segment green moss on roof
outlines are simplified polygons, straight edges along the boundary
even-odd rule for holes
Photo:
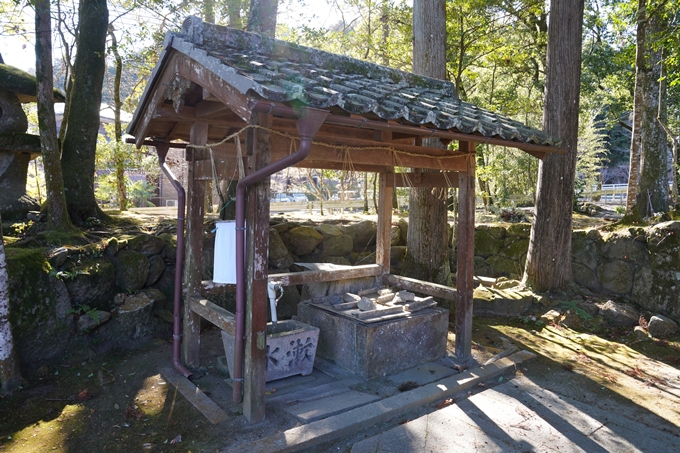
[[[22,103],[37,101],[37,80],[34,76],[22,70],[10,65],[0,63],[0,90],[8,91],[16,94],[19,99]],[[56,102],[65,102],[65,97],[58,89],[54,89],[54,98]]]

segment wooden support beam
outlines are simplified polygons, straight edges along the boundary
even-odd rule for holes
[[[458,172],[427,172],[423,173],[411,172],[405,173],[395,173],[392,178],[387,181],[388,184],[393,187],[411,187],[454,188],[458,188]]]
[[[474,248],[475,190],[475,143],[460,141],[460,149],[471,153],[467,159],[467,171],[459,173],[459,203],[458,226],[457,267],[457,277],[456,281],[458,296],[456,303],[455,322],[455,358],[463,364],[472,359],[471,350],[473,299]]]
[[[383,172],[379,174],[378,220],[376,238],[376,263],[382,267],[383,273],[388,273],[390,269],[391,233],[392,207],[392,201],[394,188],[389,186],[388,181],[393,179],[393,174],[391,168],[389,172]]]
[[[183,279],[185,288],[183,292],[185,304],[193,297],[199,297],[201,289],[203,230],[205,189],[205,183],[195,178],[196,170],[195,166],[197,157],[201,155],[203,150],[188,147],[186,151],[187,169],[187,209],[185,262]],[[185,306],[184,314],[182,352],[184,364],[189,367],[199,367],[200,337],[200,316]],[[191,143],[197,145],[203,145],[207,142],[208,126],[207,122],[195,122],[191,131]]]
[[[405,290],[428,295],[442,299],[451,300],[457,300],[457,290],[454,288],[442,285],[401,276],[391,274],[387,274],[382,277],[382,281],[384,285],[399,288]]]
[[[346,163],[321,161],[306,159],[301,162],[293,166],[300,168],[324,169],[337,170],[347,170],[348,165]],[[361,164],[353,163],[351,167],[354,171],[359,172],[381,173],[388,167],[379,165]]]
[[[287,273],[273,274],[269,276],[268,280],[279,283],[283,286],[287,286],[302,285],[311,283],[326,282],[367,277],[375,277],[383,274],[382,266],[374,264],[369,265],[355,266],[336,270],[326,271],[310,271]]]
[[[189,308],[195,313],[231,335],[235,335],[235,315],[223,308],[205,299],[195,297],[189,298]]]
[[[269,205],[269,177],[262,180],[247,189],[246,217],[247,237],[247,266],[246,325],[245,380],[243,400],[243,413],[250,423],[259,423],[265,419],[266,365],[266,332],[268,297],[267,287],[268,281],[269,206]],[[247,173],[266,167],[270,163],[271,143],[269,132],[261,129],[249,131],[247,144],[252,150]],[[271,127],[271,117],[264,114],[253,115],[253,121],[266,128]]]

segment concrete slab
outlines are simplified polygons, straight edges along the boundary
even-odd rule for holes
[[[165,380],[175,386],[180,393],[213,424],[219,423],[227,419],[228,415],[211,399],[190,381],[172,368],[163,368],[159,370]]]
[[[242,452],[257,453],[293,452],[338,439],[379,423],[466,390],[480,383],[493,379],[506,372],[515,368],[517,364],[535,357],[533,353],[521,351],[509,357],[501,359],[487,366],[466,371],[460,374],[378,401],[320,420],[291,429],[250,443],[238,445],[229,448],[223,453],[238,453]]]
[[[349,391],[349,387],[362,382],[360,378],[349,378],[321,385],[313,386],[308,387],[284,394],[275,394],[267,398],[267,404],[288,404],[296,402],[300,402],[320,399]]]
[[[390,381],[398,385],[407,382],[414,382],[420,386],[434,382],[458,373],[458,372],[448,367],[432,362],[424,364],[420,365],[389,376],[386,378]]]
[[[476,451],[495,452],[557,451],[564,453],[641,452],[670,451],[669,446],[678,444],[680,438],[629,419],[622,414],[604,410],[566,398],[542,389],[522,376],[511,381],[480,393],[452,405],[391,429],[371,438],[359,442],[352,447],[351,453],[400,453]]]
[[[319,420],[362,406],[380,399],[378,396],[351,390],[324,398],[322,405],[317,398],[301,402],[284,408],[284,410],[294,416],[303,423],[308,423]]]

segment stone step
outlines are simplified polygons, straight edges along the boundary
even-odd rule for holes
[[[271,396],[267,398],[267,403],[272,404],[278,404],[282,405],[316,400],[324,398],[349,391],[349,387],[362,382],[360,378],[349,378],[321,385],[317,385],[312,387],[308,386],[304,388],[284,394]]]
[[[312,422],[336,415],[381,399],[379,396],[351,390],[346,391],[332,396],[325,397],[321,405],[316,398],[285,407],[284,410],[294,416],[301,422],[306,424]]]

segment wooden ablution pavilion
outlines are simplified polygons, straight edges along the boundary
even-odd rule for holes
[[[471,358],[474,251],[475,182],[475,145],[482,143],[518,148],[542,160],[549,153],[560,152],[558,140],[519,122],[459,100],[453,84],[205,22],[195,16],[186,19],[180,33],[168,33],[158,61],[128,129],[137,146],[155,146],[163,170],[178,190],[178,239],[175,287],[174,364],[186,378],[199,363],[201,317],[208,320],[234,338],[232,381],[235,401],[243,401],[243,413],[250,422],[263,421],[265,414],[265,386],[268,363],[267,341],[268,293],[270,282],[286,286],[367,278],[374,284],[455,301],[455,356],[463,363]],[[288,167],[344,169],[349,162],[355,171],[376,173],[380,176],[375,264],[268,275],[268,254],[270,219],[269,176]],[[390,274],[390,233],[394,187],[458,187],[457,288],[448,287]],[[234,314],[202,297],[202,253],[206,181],[237,179],[235,237],[236,309]],[[427,298],[427,310],[390,307],[390,316],[368,320],[369,314],[354,316],[366,322],[355,328],[372,329],[393,321],[408,323],[415,328],[425,319],[445,319],[442,343],[445,351],[448,311],[437,307]],[[164,158],[170,148],[186,148],[187,177],[185,190],[169,170]],[[428,146],[435,138],[445,146],[457,140],[456,150]],[[333,323],[349,319],[322,307]],[[186,234],[183,238],[186,201]]]

